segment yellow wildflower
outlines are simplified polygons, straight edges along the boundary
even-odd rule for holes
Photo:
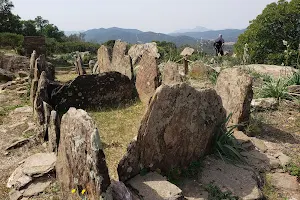
[[[83,196],[85,194],[86,190],[84,188],[81,193]]]
[[[76,191],[76,189],[72,189],[71,193],[72,192],[73,195]]]

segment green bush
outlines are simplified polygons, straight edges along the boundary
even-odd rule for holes
[[[288,95],[287,82],[287,81],[283,79],[279,79],[277,80],[273,80],[269,82],[264,82],[264,84],[259,92],[260,96],[264,98],[272,97],[277,99],[278,100],[284,99],[288,99],[291,97]]]
[[[289,85],[300,85],[300,71],[297,71],[296,73],[295,71],[291,77],[289,77],[288,84]]]
[[[212,200],[237,200],[240,199],[236,196],[232,195],[232,193],[230,192],[223,192],[216,186],[212,184],[210,184],[205,188],[209,194],[209,199]]]
[[[0,33],[0,46],[4,48],[14,48],[14,49],[18,47],[21,47],[23,43],[24,37],[21,35],[20,35],[13,33]]]

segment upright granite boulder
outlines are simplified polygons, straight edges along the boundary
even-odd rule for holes
[[[141,125],[138,133],[137,140],[131,143],[126,154],[120,162],[118,166],[118,173],[120,181],[125,181],[133,177],[139,173],[142,167],[154,171],[158,169],[165,173],[175,167],[186,167],[192,162],[197,160],[204,155],[210,150],[210,144],[213,134],[221,123],[225,121],[226,116],[221,99],[214,89],[198,90],[183,83],[171,86],[165,85],[161,85],[156,91],[141,122]]]
[[[247,74],[238,68],[229,68],[220,72],[217,80],[216,87],[215,86],[217,92],[220,96],[222,100],[224,108],[225,108],[228,116],[232,112],[232,116],[230,120],[229,125],[235,125],[247,122],[249,120],[250,114],[251,102],[253,97],[252,82],[252,78]],[[241,125],[238,129],[242,129]]]
[[[53,91],[51,99],[53,105],[56,105],[55,110],[60,111],[67,111],[70,107],[83,108],[83,109],[90,108],[101,108],[113,105],[113,106],[121,104],[126,102],[132,99],[133,91],[133,85],[129,78],[123,75],[118,72],[109,72],[96,75],[85,75],[79,76],[72,81]]]
[[[111,65],[112,71],[116,71],[119,72],[124,75],[128,76],[129,79],[132,79],[132,72],[131,59],[129,55],[128,54],[128,50],[127,48],[128,44],[119,40],[117,40],[114,45],[112,57],[112,61]]]
[[[85,111],[80,109],[70,108],[68,112],[62,117],[61,126],[61,135],[56,166],[57,178],[61,184],[63,195],[63,199],[68,200],[81,199],[80,195],[83,189],[86,190],[85,197],[90,200],[99,200],[102,193],[105,192],[110,184],[110,180],[103,150],[98,131],[92,119]],[[75,193],[70,192],[75,189]]]
[[[43,71],[41,74],[38,84],[36,95],[35,94],[34,107],[33,105],[35,115],[37,118],[40,125],[46,123],[45,116],[43,101],[44,102],[48,103],[49,101],[48,91],[47,88],[48,84],[48,80],[46,77],[46,73]]]
[[[151,43],[140,44],[136,44],[131,47],[128,52],[128,53],[132,60],[132,64],[134,65],[138,64],[141,58],[145,51],[149,52],[151,56],[156,57],[154,58],[158,58],[160,57],[160,53],[159,55],[157,45],[155,42],[151,42]]]
[[[159,73],[157,62],[156,58],[146,51],[143,55],[141,60],[139,64],[138,70],[136,76],[136,88],[140,99],[143,103],[148,104],[152,96],[155,92],[156,88],[160,86]]]
[[[105,45],[101,45],[101,46],[98,50],[97,58],[98,60],[98,65],[99,73],[102,73],[111,71],[111,56],[112,56],[108,49]]]
[[[183,78],[180,74],[180,72],[179,65],[177,63],[173,62],[168,62],[164,64],[162,80],[163,84],[173,84],[183,82]]]

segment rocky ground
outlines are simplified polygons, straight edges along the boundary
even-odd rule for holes
[[[246,163],[235,163],[225,162],[213,155],[208,156],[188,169],[178,169],[163,179],[159,174],[160,172],[137,176],[128,183],[131,188],[147,199],[165,199],[171,195],[175,196],[181,193],[189,200],[214,199],[233,199],[237,196],[243,199],[262,199],[264,195],[269,200],[285,199],[296,200],[300,199],[299,177],[300,173],[300,107],[299,100],[282,100],[276,108],[258,110],[252,109],[252,120],[244,132],[235,131],[234,135],[246,150],[242,154]],[[7,183],[10,176],[23,160],[34,154],[47,152],[47,144],[39,141],[36,123],[28,97],[29,86],[25,77],[0,85],[0,146],[1,150],[0,159],[0,199],[9,199]],[[119,161],[125,153],[129,143],[137,134],[139,125],[146,108],[141,102],[134,102],[124,107],[115,109],[95,110],[88,111],[95,122],[101,137],[111,179],[117,179],[117,166]],[[51,180],[44,191],[38,192],[40,188],[36,188],[29,190],[40,194],[29,199],[60,199],[60,187],[52,173],[45,172],[41,174],[49,176],[47,180]],[[71,71],[56,71],[56,79],[64,82],[71,80],[77,75]],[[192,86],[199,88],[214,87],[206,78],[189,80]],[[166,179],[177,185],[170,184]]]

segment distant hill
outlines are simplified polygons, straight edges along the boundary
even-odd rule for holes
[[[149,32],[143,32],[139,30],[133,29],[124,29],[113,27],[114,28],[103,29],[105,28],[96,29],[92,29],[84,32],[85,36],[85,40],[91,42],[103,43],[109,40],[115,40],[120,39],[129,43],[145,43],[155,41],[163,41],[172,42],[176,44],[177,46],[188,45],[192,45],[196,43],[197,41],[196,39],[188,36],[172,36],[165,34],[161,33]]]
[[[232,29],[213,31],[197,32],[175,33],[171,34],[167,34],[151,32],[145,32],[135,29],[125,29],[115,27],[111,28],[104,29],[106,28],[93,29],[83,32],[85,35],[85,40],[89,42],[102,43],[106,42],[109,40],[115,40],[120,39],[129,43],[135,44],[136,43],[145,43],[155,41],[162,41],[173,42],[178,46],[189,45],[194,46],[199,45],[201,37],[203,41],[211,40],[217,38],[220,33],[222,34],[226,42],[236,42],[239,35],[245,31],[243,30]]]
[[[177,30],[170,34],[182,33],[191,32],[200,32],[209,31],[211,30],[201,26],[198,26],[192,29],[183,29]]]
[[[223,30],[214,30],[202,32],[191,32],[177,33],[173,33],[169,35],[175,36],[179,36],[183,35],[195,38],[197,39],[212,40],[217,38],[219,34],[222,34],[226,42],[236,42],[238,38],[239,35],[243,33],[246,29],[241,29],[243,30],[237,29],[227,29]]]

